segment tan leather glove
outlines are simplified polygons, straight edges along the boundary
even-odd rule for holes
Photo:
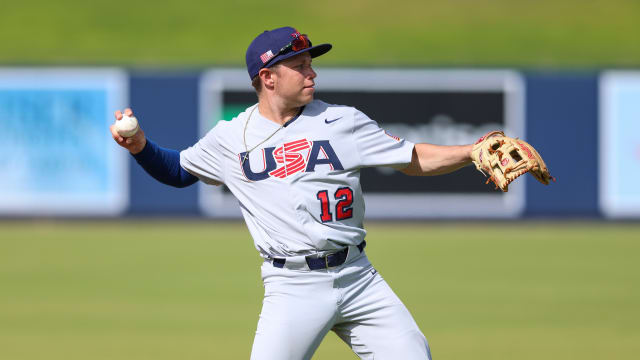
[[[493,181],[497,188],[507,193],[508,189],[508,185],[520,176],[528,172],[532,174],[539,182],[548,185],[551,180],[556,181],[550,174],[543,160],[536,150],[528,143],[520,139],[507,137],[502,131],[492,131],[483,136],[475,143],[471,153],[471,157],[477,169],[489,177],[486,183]]]

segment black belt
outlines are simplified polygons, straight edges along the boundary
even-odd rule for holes
[[[342,265],[346,260],[348,255],[349,247],[347,247],[342,250],[324,256],[318,257],[311,255],[305,257],[306,262],[310,270],[316,270],[325,269]],[[283,268],[286,262],[286,258],[274,258],[272,261],[274,267]],[[366,241],[363,240],[357,247],[361,253],[366,245]]]

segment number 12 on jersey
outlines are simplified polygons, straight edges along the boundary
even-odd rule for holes
[[[353,210],[351,206],[353,202],[353,190],[348,187],[341,187],[336,190],[333,197],[336,201],[335,208],[336,221],[344,220],[351,218],[353,214]],[[321,210],[320,218],[323,223],[333,221],[333,215],[331,211],[330,204],[329,194],[328,190],[322,190],[317,193],[317,198],[320,202]]]

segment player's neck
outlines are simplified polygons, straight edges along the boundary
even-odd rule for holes
[[[261,115],[266,118],[280,125],[284,124],[298,115],[301,107],[297,106],[293,107],[292,106],[288,106],[272,99],[265,98],[261,98],[258,105],[258,109]]]

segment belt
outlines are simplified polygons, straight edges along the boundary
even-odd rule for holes
[[[342,265],[347,259],[349,251],[349,247],[342,249],[342,250],[319,257],[312,255],[305,256],[305,260],[310,270],[316,270],[325,269]],[[272,263],[274,267],[283,268],[287,260],[286,258],[273,258]],[[361,253],[366,245],[366,241],[363,240],[360,244],[356,246]]]

